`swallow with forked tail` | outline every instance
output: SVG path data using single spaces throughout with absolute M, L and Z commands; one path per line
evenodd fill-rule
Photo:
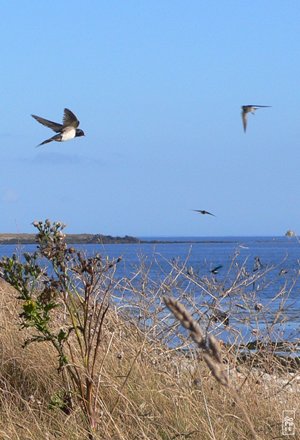
M 65 108 L 63 118 L 63 123 L 61 124 L 51 121 L 35 115 L 30 115 L 40 123 L 52 129 L 57 134 L 50 138 L 44 141 L 37 146 L 40 146 L 46 144 L 53 141 L 57 141 L 60 142 L 70 140 L 76 137 L 83 136 L 85 135 L 83 130 L 79 129 L 78 127 L 80 123 L 76 116 L 69 109 Z
M 244 132 L 246 132 L 247 125 L 247 121 L 248 113 L 252 113 L 254 115 L 256 110 L 260 108 L 267 108 L 272 106 L 258 105 L 244 105 L 241 107 L 242 111 L 243 112 L 241 112 L 243 124 Z

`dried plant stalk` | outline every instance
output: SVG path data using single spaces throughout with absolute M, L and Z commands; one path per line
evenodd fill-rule
M 223 365 L 220 345 L 217 339 L 212 335 L 204 335 L 204 334 L 200 326 L 182 304 L 175 299 L 170 297 L 163 297 L 165 303 L 168 308 L 180 322 L 184 328 L 190 331 L 190 335 L 193 340 L 203 351 L 203 357 L 213 376 L 219 383 L 229 390 L 231 395 L 236 402 L 243 413 L 254 439 L 259 440 L 259 438 L 256 433 L 253 425 L 249 417 L 246 409 L 236 390 L 229 381 Z
M 219 343 L 213 335 L 208 335 L 205 337 L 199 324 L 194 320 L 192 316 L 181 303 L 172 298 L 163 297 L 166 305 L 178 320 L 179 320 L 183 327 L 190 331 L 190 336 L 198 346 L 200 348 L 204 351 L 203 357 L 214 377 L 224 386 L 228 386 L 228 377 L 224 369 L 222 359 L 220 347 Z

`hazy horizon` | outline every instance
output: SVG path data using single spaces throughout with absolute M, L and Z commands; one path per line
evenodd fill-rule
M 129 236 L 134 238 L 143 239 L 162 239 L 175 238 L 192 239 L 196 238 L 203 239 L 231 238 L 277 238 L 286 237 L 290 239 L 293 238 L 299 239 L 297 235 L 291 237 L 287 237 L 286 234 L 287 230 L 284 234 L 278 235 L 217 235 L 213 236 L 205 235 L 149 235 L 126 234 L 104 234 L 100 231 L 96 232 L 87 232 L 89 231 L 81 232 L 69 232 L 67 228 L 64 231 L 65 234 L 74 235 L 100 235 L 116 237 L 120 237 Z M 36 235 L 35 229 L 31 232 L 1 232 L 0 230 L 0 235 Z

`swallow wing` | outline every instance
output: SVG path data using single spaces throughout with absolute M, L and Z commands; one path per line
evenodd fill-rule
M 200 213 L 204 215 L 204 214 L 208 214 L 214 216 L 215 216 L 215 215 L 205 210 L 199 210 L 193 209 L 194 212 L 196 212 Z
M 243 109 L 241 113 L 242 117 L 244 132 L 246 132 L 247 124 L 247 112 Z
M 79 121 L 73 112 L 66 108 L 64 109 L 63 124 L 64 127 L 69 126 L 76 128 L 78 127 L 80 123 Z
M 249 104 L 247 105 L 243 105 L 241 108 L 246 111 L 252 111 L 252 108 L 265 108 L 270 107 L 272 106 L 264 105 L 259 105 Z
M 61 132 L 63 125 L 54 122 L 43 118 L 35 115 L 31 115 L 33 118 L 43 125 L 48 126 L 46 127 L 50 128 L 57 133 Z
M 255 110 L 259 109 L 260 108 L 268 108 L 272 106 L 260 105 L 244 105 L 240 108 L 242 108 L 242 112 L 241 112 L 243 124 L 244 132 L 246 132 L 247 124 L 247 117 L 249 112 L 252 112 L 254 115 Z

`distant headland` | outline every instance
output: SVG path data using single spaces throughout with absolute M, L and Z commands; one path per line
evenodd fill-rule
M 123 243 L 127 244 L 136 243 L 140 243 L 140 239 L 130 236 L 126 235 L 122 237 L 118 236 L 114 237 L 109 235 L 95 234 L 66 234 L 66 242 L 70 244 L 119 244 Z M 7 233 L 1 234 L 0 232 L 0 244 L 36 244 L 36 234 L 24 233 Z

